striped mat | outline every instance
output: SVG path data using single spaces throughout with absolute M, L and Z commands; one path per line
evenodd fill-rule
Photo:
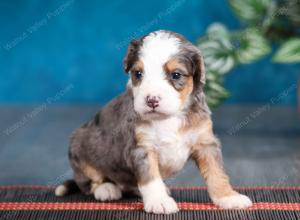
M 127 196 L 122 200 L 113 202 L 97 202 L 93 197 L 80 194 L 71 195 L 61 198 L 55 197 L 53 188 L 45 186 L 0 186 L 0 219 L 23 219 L 53 219 L 57 220 L 66 219 L 95 219 L 99 220 L 106 219 L 143 219 L 147 220 L 154 219 L 199 219 L 203 220 L 207 219 L 211 220 L 220 219 L 224 220 L 245 219 L 253 220 L 260 219 L 270 220 L 281 219 L 295 220 L 300 218 L 300 187 L 240 187 L 234 188 L 238 191 L 249 196 L 254 203 L 253 207 L 245 210 L 228 210 L 220 209 L 212 204 L 204 187 L 172 187 L 172 195 L 177 202 L 180 209 L 179 213 L 168 215 L 159 215 L 144 213 L 143 206 L 139 198 Z

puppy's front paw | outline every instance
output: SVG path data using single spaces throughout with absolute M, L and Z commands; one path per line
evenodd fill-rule
M 233 195 L 220 198 L 214 198 L 212 199 L 215 205 L 225 209 L 240 209 L 247 208 L 251 206 L 252 206 L 252 202 L 247 196 L 240 194 L 237 194 Z
M 169 214 L 174 213 L 179 211 L 178 207 L 174 199 L 171 197 L 167 195 L 163 196 L 161 196 L 149 198 L 144 201 L 144 209 L 147 213 L 148 212 L 156 214 Z
M 111 183 L 103 183 L 96 188 L 94 192 L 94 196 L 96 200 L 104 201 L 117 200 L 121 198 L 122 197 L 122 193 L 120 189 L 115 184 Z

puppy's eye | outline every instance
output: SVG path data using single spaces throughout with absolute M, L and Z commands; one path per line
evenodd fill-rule
M 175 72 L 171 73 L 171 75 L 173 80 L 177 80 L 181 78 L 182 74 L 178 72 Z
M 133 73 L 136 78 L 140 80 L 141 79 L 143 75 L 141 71 L 134 71 Z

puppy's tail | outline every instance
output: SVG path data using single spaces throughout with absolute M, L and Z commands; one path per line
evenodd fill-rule
M 73 180 L 68 180 L 63 183 L 62 185 L 58 185 L 55 190 L 55 195 L 60 197 L 62 196 L 66 196 L 64 195 L 75 193 L 80 191 L 79 187 L 78 186 L 74 180 L 72 179 Z

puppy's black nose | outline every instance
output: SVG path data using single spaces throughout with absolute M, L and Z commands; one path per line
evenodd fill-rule
M 160 98 L 156 96 L 147 96 L 146 99 L 146 103 L 148 107 L 149 105 L 149 107 L 154 109 L 155 108 L 159 106 L 159 102 Z

